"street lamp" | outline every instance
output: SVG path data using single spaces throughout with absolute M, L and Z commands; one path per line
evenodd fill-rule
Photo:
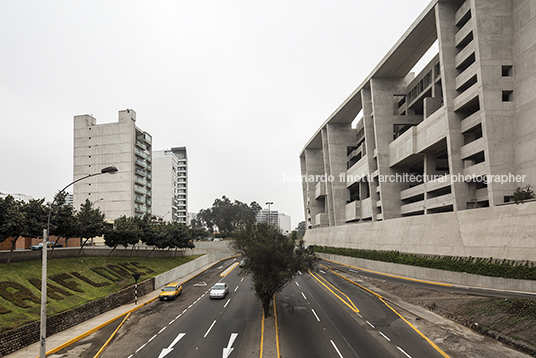
M 271 220 L 270 205 L 274 204 L 272 203 L 274 202 L 266 202 L 266 205 L 268 205 L 268 225 L 272 224 L 271 223 Z
M 42 264 L 41 300 L 40 330 L 40 358 L 46 358 L 46 308 L 47 286 L 47 250 L 48 236 L 50 229 L 51 212 L 57 197 L 70 186 L 82 180 L 95 176 L 103 174 L 113 174 L 119 171 L 115 166 L 110 166 L 102 169 L 100 173 L 87 175 L 72 182 L 63 188 L 54 198 L 50 206 L 48 215 L 47 228 L 43 230 Z

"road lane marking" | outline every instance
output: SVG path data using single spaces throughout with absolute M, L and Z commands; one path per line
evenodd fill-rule
M 244 282 L 242 281 L 246 278 L 242 277 L 243 278 L 239 281 L 242 282 Z
M 351 300 L 348 296 L 338 289 L 333 285 L 325 279 L 319 276 L 318 277 L 314 274 L 311 272 L 309 272 L 313 277 L 325 287 L 335 296 L 345 304 L 353 311 L 356 313 L 359 313 L 359 310 Z M 346 297 L 347 301 L 341 297 L 336 293 L 329 287 L 325 284 L 327 283 L 331 286 L 336 290 Z M 325 283 L 323 281 L 327 282 Z
M 214 321 L 207 331 L 204 336 L 205 339 L 214 325 L 215 325 L 216 321 L 215 319 Z
M 224 306 L 224 308 L 229 304 L 230 300 L 231 299 L 228 299 Z
M 361 288 L 362 289 L 374 295 L 384 304 L 389 308 L 396 314 L 413 329 L 435 349 L 439 353 L 445 358 L 449 358 L 451 357 L 444 352 L 434 343 L 414 326 L 408 321 L 386 302 L 384 298 L 380 295 L 357 283 L 347 278 L 342 275 L 337 273 L 323 265 L 322 265 L 331 272 L 336 275 Z M 328 261 L 330 260 L 325 260 Z M 448 286 L 450 285 L 445 285 Z
M 326 275 L 326 272 L 322 270 L 319 270 L 319 272 L 325 275 Z
M 303 292 L 301 292 L 301 293 L 305 300 L 307 300 L 307 298 Z
M 386 340 L 391 341 L 391 339 L 384 334 L 380 331 L 379 330 L 380 335 L 382 335 Z
M 147 343 L 144 344 L 135 351 L 135 355 L 136 354 L 142 349 L 145 347 Z
M 236 262 L 234 263 L 228 268 L 220 274 L 221 277 L 225 277 L 226 276 L 235 268 L 240 264 L 237 262 Z
M 409 358 L 413 358 L 401 348 L 398 346 L 396 346 L 401 352 Z
M 319 321 L 320 323 L 320 320 L 318 316 L 314 310 L 315 309 L 311 309 L 311 310 L 315 316 L 318 322 Z
M 179 333 L 179 334 L 172 342 L 168 347 L 163 349 L 159 355 L 158 358 L 162 358 L 164 357 L 172 351 L 173 351 L 174 348 L 173 348 L 185 335 L 185 333 Z
M 338 354 L 340 358 L 344 358 L 343 357 L 342 355 L 333 341 L 334 340 L 330 340 L 331 343 Z
M 376 327 L 367 320 L 366 321 L 367 325 L 368 324 L 373 328 L 374 328 Z
M 163 327 L 157 334 L 159 334 L 163 332 L 167 327 Z
M 224 358 L 228 358 L 234 349 L 232 346 L 238 335 L 238 333 L 232 333 L 229 340 L 228 344 L 226 348 L 223 348 L 223 352 L 222 357 Z
M 298 282 L 296 280 L 295 283 L 298 287 L 300 286 Z
M 158 336 L 158 334 L 155 334 L 154 336 L 149 339 L 147 343 L 151 342 L 152 340 Z
M 234 291 L 235 292 L 238 290 L 239 286 L 237 286 Z

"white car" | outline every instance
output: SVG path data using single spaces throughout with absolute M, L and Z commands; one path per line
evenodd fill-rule
M 217 283 L 211 288 L 210 293 L 210 298 L 224 298 L 228 292 L 228 285 L 225 283 Z

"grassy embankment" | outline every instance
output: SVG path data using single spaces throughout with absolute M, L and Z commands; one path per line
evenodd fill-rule
M 131 274 L 134 270 L 142 274 L 139 282 L 163 273 L 197 258 L 200 256 L 186 256 L 174 258 L 113 257 L 89 257 L 54 259 L 48 261 L 48 286 L 47 315 L 51 316 L 96 299 L 101 298 L 134 284 L 134 279 Z M 41 259 L 36 261 L 18 262 L 8 264 L 0 263 L 0 332 L 15 328 L 39 319 L 40 313 L 40 295 Z M 124 275 L 114 274 L 113 268 Z M 51 285 L 62 290 L 55 292 Z M 36 282 L 39 288 L 35 287 Z

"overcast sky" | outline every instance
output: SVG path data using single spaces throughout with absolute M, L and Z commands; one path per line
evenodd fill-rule
M 119 110 L 130 108 L 137 112 L 137 126 L 153 136 L 153 151 L 186 145 L 189 159 L 189 211 L 194 212 L 211 206 L 214 199 L 224 195 L 243 202 L 273 203 L 272 209 L 291 215 L 293 229 L 304 217 L 300 182 L 284 180 L 285 176 L 300 176 L 299 153 L 317 129 L 366 77 L 431 1 L 427 0 L 274 0 L 72 1 L 21 1 L 0 1 L 0 117 L 1 121 L 0 162 L 0 192 L 25 194 L 50 200 L 56 192 L 73 180 L 73 116 L 90 112 L 97 118 L 97 124 L 117 121 Z

